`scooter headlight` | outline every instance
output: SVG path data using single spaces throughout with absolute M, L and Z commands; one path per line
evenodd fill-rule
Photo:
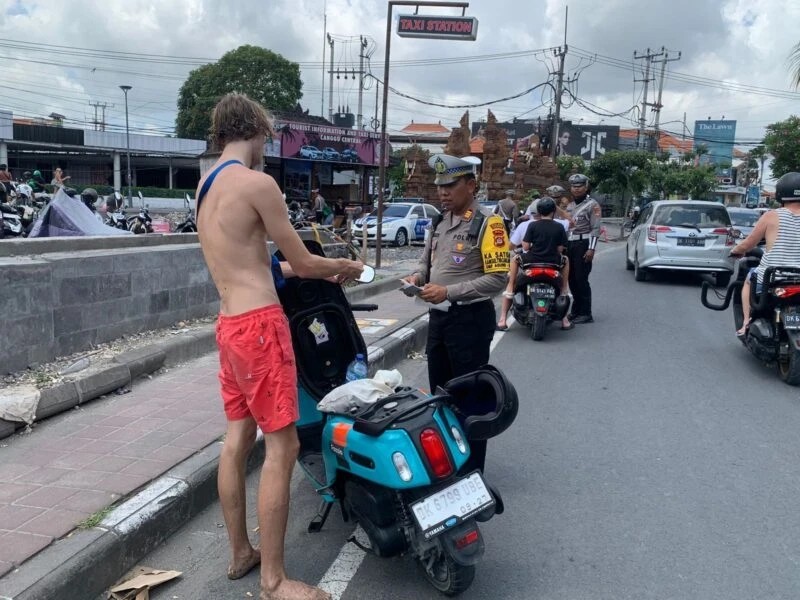
M 467 447 L 463 438 L 460 432 L 457 427 L 453 426 L 451 428 L 451 432 L 459 450 L 463 454 L 467 454 Z
M 392 460 L 398 474 L 404 482 L 409 482 L 413 478 L 413 474 L 405 457 L 401 452 L 395 452 L 392 456 Z

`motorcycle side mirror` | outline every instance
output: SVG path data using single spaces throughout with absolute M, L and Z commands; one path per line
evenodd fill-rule
M 368 265 L 364 265 L 363 270 L 360 277 L 356 281 L 359 283 L 371 283 L 375 278 L 375 269 Z

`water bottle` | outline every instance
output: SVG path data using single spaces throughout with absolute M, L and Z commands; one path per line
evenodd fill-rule
M 363 354 L 359 353 L 353 361 L 348 365 L 346 376 L 346 381 L 350 381 L 367 378 L 368 373 L 368 367 Z

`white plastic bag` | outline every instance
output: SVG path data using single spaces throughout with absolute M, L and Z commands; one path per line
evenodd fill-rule
M 378 370 L 375 374 L 373 379 L 391 388 L 395 389 L 401 386 L 403 382 L 402 374 L 396 369 L 390 370 Z
M 319 403 L 317 408 L 322 412 L 345 414 L 352 414 L 395 392 L 392 388 L 374 379 L 358 379 L 346 383 L 332 390 Z

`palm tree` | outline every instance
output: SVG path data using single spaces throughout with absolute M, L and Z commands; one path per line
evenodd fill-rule
M 759 145 L 752 149 L 749 153 L 751 158 L 760 161 L 760 167 L 759 184 L 763 186 L 763 173 L 765 162 L 767 158 L 767 153 L 766 149 L 763 145 Z
M 791 69 L 792 85 L 797 89 L 800 85 L 800 41 L 793 48 L 789 56 L 790 67 Z

